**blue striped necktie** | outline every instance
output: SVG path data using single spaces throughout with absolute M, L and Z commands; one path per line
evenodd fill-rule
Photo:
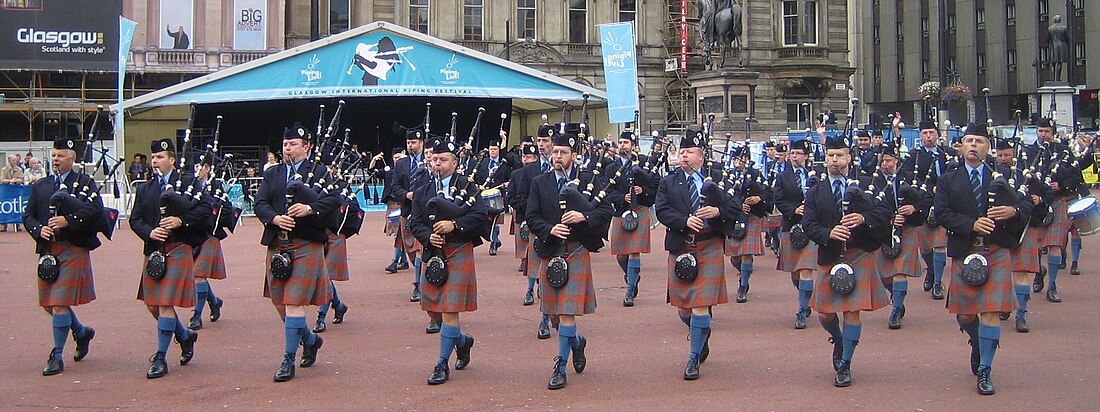
M 843 197 L 843 193 L 842 182 L 839 180 L 833 180 L 833 193 L 838 210 L 842 208 Z
M 970 176 L 974 198 L 979 212 L 983 211 L 987 208 L 984 205 L 984 195 L 980 178 L 978 170 L 976 169 L 971 171 Z

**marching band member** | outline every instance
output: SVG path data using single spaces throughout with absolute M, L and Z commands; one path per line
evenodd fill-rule
M 1092 168 L 1095 162 L 1095 156 L 1093 152 L 1092 145 L 1093 136 L 1082 133 L 1076 133 L 1072 147 L 1075 157 L 1081 160 L 1075 173 L 1083 173 L 1084 170 Z M 1070 271 L 1071 275 L 1079 275 L 1081 274 L 1078 264 L 1082 243 L 1079 231 L 1075 226 L 1070 231 L 1070 243 L 1072 262 L 1070 266 Z M 1083 175 L 1081 181 L 1083 189 L 1078 191 L 1079 194 L 1086 195 L 1088 188 L 1084 183 Z
M 714 185 L 713 180 L 722 180 L 722 174 L 719 170 L 704 167 L 705 142 L 698 132 L 689 129 L 679 144 L 680 169 L 661 179 L 655 202 L 658 220 L 666 226 L 665 249 L 668 253 L 668 302 L 677 309 L 679 317 L 690 329 L 690 353 L 683 377 L 686 380 L 697 380 L 700 375 L 700 365 L 709 355 L 709 339 L 711 335 L 711 307 L 729 302 L 723 259 L 723 238 L 732 231 L 740 210 L 740 198 L 723 193 L 719 190 L 707 190 L 705 186 Z
M 934 191 L 937 186 L 938 178 L 951 170 L 958 153 L 955 149 L 939 145 L 940 134 L 934 122 L 923 119 L 919 124 L 921 146 L 912 151 L 901 170 L 915 170 L 918 181 L 926 189 Z M 932 224 L 934 219 L 929 219 L 923 227 L 920 238 L 921 255 L 926 267 L 924 290 L 931 291 L 933 299 L 939 300 L 944 298 L 942 279 L 947 259 L 947 234 L 942 226 Z M 901 116 L 895 116 L 892 125 L 896 132 L 902 120 Z M 915 167 L 911 162 L 916 162 Z
M 176 154 L 171 139 L 153 140 L 151 147 L 152 165 L 156 173 L 155 178 L 139 186 L 129 220 L 132 231 L 144 241 L 145 261 L 137 298 L 144 301 L 158 325 L 157 352 L 152 356 L 147 378 L 152 379 L 163 377 L 168 371 L 166 351 L 174 335 L 181 348 L 180 365 L 188 365 L 194 354 L 194 347 L 199 332 L 185 328 L 177 317 L 175 307 L 191 307 L 195 306 L 194 248 L 200 247 L 207 237 L 205 230 L 212 211 L 208 205 L 189 197 L 195 189 L 196 182 L 193 175 L 183 175 L 181 170 L 176 170 Z M 154 265 L 159 261 L 164 266 L 158 271 Z
M 776 184 L 782 172 L 789 167 L 788 158 L 790 149 L 789 144 L 777 144 L 774 149 L 775 161 L 773 165 L 769 168 L 764 170 L 766 187 L 771 188 L 773 193 Z M 782 214 L 774 215 L 770 214 L 763 219 L 763 228 L 765 231 L 765 247 L 771 248 L 773 252 L 778 257 L 780 246 L 779 234 L 782 226 Z
M 887 305 L 888 296 L 877 277 L 873 252 L 881 246 L 882 237 L 879 233 L 888 228 L 891 218 L 886 203 L 877 201 L 863 192 L 870 185 L 870 178 L 860 177 L 856 180 L 849 180 L 850 175 L 858 176 L 859 171 L 849 168 L 852 157 L 848 136 L 826 138 L 826 162 L 829 176 L 822 180 L 807 192 L 802 222 L 808 237 L 818 245 L 818 273 L 815 278 L 814 307 L 819 312 L 819 321 L 829 334 L 833 347 L 832 359 L 836 375 L 833 385 L 845 388 L 851 384 L 851 360 L 861 336 L 860 312 L 877 310 Z M 837 316 L 843 313 L 844 325 L 842 330 Z
M 653 174 L 641 168 L 650 161 L 645 155 L 637 154 L 638 137 L 634 131 L 623 131 L 618 139 L 619 159 L 608 164 L 602 173 L 606 177 L 617 176 L 613 185 L 609 187 L 608 194 L 614 208 L 610 232 L 610 252 L 615 257 L 623 271 L 627 287 L 623 303 L 627 307 L 632 307 L 637 295 L 641 269 L 641 261 L 640 254 L 650 252 L 650 208 L 654 203 L 659 180 Z
M 430 259 L 425 275 L 427 282 L 422 289 L 421 308 L 433 316 L 439 314 L 442 320 L 439 358 L 426 383 L 434 385 L 446 382 L 449 378 L 449 359 L 452 352 L 457 349 L 456 370 L 464 370 L 470 361 L 470 352 L 475 342 L 473 336 L 461 332 L 459 315 L 463 312 L 471 312 L 477 310 L 477 287 L 473 249 L 482 243 L 480 236 L 487 223 L 486 206 L 480 199 L 472 184 L 465 176 L 454 174 L 458 166 L 455 143 L 440 141 L 433 147 L 431 161 L 434 178 L 432 184 L 421 185 L 415 191 L 409 229 L 421 244 L 426 245 L 424 257 Z M 465 202 L 463 195 L 475 198 L 464 207 L 460 215 L 444 216 L 444 207 L 437 208 L 431 202 L 446 202 L 455 207 L 454 202 Z M 434 262 L 444 265 L 442 278 L 436 277 Z
M 355 194 L 350 191 L 349 183 L 339 177 L 334 189 L 341 194 L 340 198 L 341 202 L 336 212 L 331 214 L 328 222 L 327 239 L 325 251 L 326 266 L 329 276 L 328 288 L 330 299 L 318 307 L 318 314 L 313 332 L 322 333 L 327 330 L 325 319 L 329 308 L 333 310 L 333 324 L 342 324 L 349 308 L 347 304 L 340 300 L 334 281 L 350 281 L 350 270 L 348 259 L 347 241 L 349 237 L 357 235 L 362 223 L 362 212 Z M 338 173 L 338 166 L 330 166 L 330 174 Z M 326 163 L 339 165 L 337 159 L 326 160 Z
M 392 273 L 409 268 L 409 260 L 404 248 L 404 243 L 400 235 L 400 211 L 402 204 L 402 199 L 394 195 L 396 178 L 395 168 L 388 165 L 384 160 L 385 153 L 378 153 L 371 161 L 369 165 L 370 169 L 381 175 L 384 187 L 379 199 L 386 204 L 386 225 L 384 231 L 387 235 L 394 235 L 394 255 L 390 265 L 383 269 L 388 273 Z M 403 148 L 392 148 L 392 164 L 396 165 L 402 159 L 406 156 Z M 391 223 L 390 217 L 396 210 L 397 220 Z M 382 165 L 377 165 L 378 161 L 382 161 Z
M 529 248 L 530 233 L 524 221 L 524 211 L 526 207 L 526 202 L 512 199 L 512 194 L 516 189 L 519 181 L 524 179 L 524 170 L 522 167 L 512 171 L 511 182 L 515 182 L 510 185 L 508 193 L 509 203 L 513 209 L 511 231 L 514 236 L 515 246 L 514 257 L 520 260 L 519 270 L 527 280 L 527 287 L 523 305 L 530 306 L 534 304 L 534 289 L 537 279 L 537 273 L 532 277 L 528 272 L 527 263 Z M 523 145 L 521 163 L 525 166 L 538 161 L 539 154 L 537 148 L 533 144 Z
M 1047 207 L 1054 199 L 1054 194 L 1041 179 L 1026 179 L 1020 166 L 1025 164 L 1025 159 L 1017 158 L 1015 143 L 999 138 L 996 143 L 996 157 L 998 164 L 997 171 L 1020 184 L 1026 180 L 1026 187 L 1029 199 L 1033 205 L 1031 214 L 1020 217 L 1027 220 L 1029 228 L 1025 231 L 1019 246 L 1011 250 L 1013 287 L 1017 303 L 1015 330 L 1020 333 L 1030 332 L 1027 317 L 1028 305 L 1032 291 L 1031 283 L 1034 276 L 1040 273 L 1039 249 L 1038 244 L 1042 232 L 1036 229 L 1041 226 L 1042 215 L 1046 213 Z M 1001 313 L 1002 320 L 1007 319 L 1008 313 Z
M 962 331 L 966 332 L 971 342 L 971 370 L 977 377 L 977 389 L 980 394 L 991 395 L 996 392 L 991 379 L 991 366 L 1001 333 L 998 313 L 1013 311 L 1013 286 L 1010 275 L 1013 268 L 1010 249 L 1016 247 L 1024 226 L 1020 217 L 1031 213 L 1032 201 L 1021 196 L 1010 186 L 997 181 L 999 175 L 984 163 L 989 153 L 990 139 L 986 125 L 970 124 L 966 129 L 962 142 L 964 165 L 942 176 L 937 183 L 934 206 L 937 219 L 949 233 L 948 253 L 952 259 L 952 280 L 949 291 L 948 310 L 956 316 Z M 1005 188 L 1010 200 L 998 194 L 996 185 Z
M 582 373 L 586 365 L 585 349 L 586 339 L 578 333 L 575 317 L 595 312 L 596 298 L 592 278 L 590 252 L 602 248 L 613 209 L 605 197 L 593 206 L 584 198 L 584 206 L 576 205 L 565 211 L 559 205 L 569 188 L 564 186 L 571 181 L 590 182 L 595 185 L 603 185 L 602 181 L 590 171 L 580 171 L 575 162 L 582 142 L 573 134 L 554 135 L 552 154 L 554 172 L 540 175 L 532 179 L 525 217 L 532 234 L 536 234 L 535 247 L 537 253 L 542 313 L 552 318 L 558 327 L 559 347 L 552 376 L 548 383 L 548 388 L 554 390 L 563 388 L 567 382 L 565 365 L 570 353 L 575 372 Z M 576 210 L 581 207 L 590 207 L 590 210 Z
M 477 166 L 477 176 L 484 177 L 485 180 L 479 184 L 486 189 L 499 187 L 504 185 L 509 182 L 511 174 L 511 165 L 506 156 L 502 156 L 501 149 L 501 139 L 493 139 L 489 141 L 488 150 L 488 156 L 481 162 Z M 494 216 L 490 216 L 493 220 L 491 227 L 489 254 L 495 256 L 501 244 L 499 239 L 500 225 L 503 221 L 503 212 Z M 502 139 L 507 138 L 502 131 Z
M 216 322 L 220 319 L 221 311 L 224 301 L 215 295 L 208 279 L 225 279 L 227 275 L 221 241 L 228 237 L 228 233 L 225 228 L 219 225 L 218 217 L 212 214 L 206 232 L 207 238 L 199 248 L 199 253 L 195 260 L 194 269 L 196 301 L 188 328 L 194 330 L 199 330 L 203 327 L 202 314 L 206 304 L 210 305 L 210 322 Z M 211 175 L 214 158 L 209 152 L 200 164 L 196 176 L 200 188 L 212 193 L 207 187 L 214 186 L 220 187 L 221 183 L 216 181 Z M 211 207 L 226 207 L 214 203 L 221 201 L 207 195 L 207 202 L 211 203 Z
M 295 356 L 300 343 L 303 347 L 300 366 L 305 368 L 315 365 L 318 350 L 323 346 L 323 339 L 306 327 L 306 307 L 322 305 L 330 300 L 324 250 L 328 240 L 326 223 L 341 202 L 337 192 L 315 193 L 316 200 L 308 203 L 296 201 L 295 197 L 309 195 L 303 191 L 315 191 L 316 182 L 327 182 L 331 179 L 324 165 L 316 164 L 308 158 L 312 148 L 312 137 L 308 130 L 296 124 L 284 133 L 282 147 L 284 164 L 266 170 L 257 195 L 256 216 L 265 227 L 260 244 L 267 247 L 267 273 L 264 284 L 264 296 L 270 298 L 276 310 L 284 320 L 285 332 L 285 352 L 283 360 L 273 379 L 277 382 L 289 381 L 295 377 Z
M 79 193 L 82 187 L 87 187 L 92 194 L 98 192 L 93 178 L 73 169 L 78 152 L 83 153 L 82 143 L 69 138 L 56 138 L 53 143 L 51 162 L 55 173 L 52 177 L 40 179 L 34 184 L 23 215 L 24 227 L 35 242 L 36 253 L 56 259 L 53 266 L 57 270 L 56 277 L 42 272 L 37 281 L 39 305 L 51 316 L 53 346 L 41 375 L 47 376 L 59 374 L 64 370 L 63 352 L 67 337 L 71 333 L 76 345 L 73 360 L 79 362 L 88 355 L 91 342 L 95 335 L 95 329 L 81 323 L 72 307 L 92 302 L 96 299 L 90 252 L 101 245 L 94 222 L 104 212 L 102 201 L 99 197 L 82 201 L 78 208 L 70 209 L 50 201 L 55 195 Z
M 730 257 L 731 264 L 740 271 L 739 284 L 736 299 L 736 303 L 746 303 L 749 289 L 749 281 L 754 269 L 753 257 L 763 254 L 764 248 L 761 236 L 763 220 L 772 209 L 770 191 L 765 189 L 760 171 L 748 166 L 749 146 L 738 146 L 728 149 L 731 161 L 730 175 L 740 175 L 740 179 L 735 179 L 733 190 L 743 201 L 741 215 L 737 223 L 741 227 L 725 240 L 724 251 L 725 255 Z
M 509 201 L 520 213 L 520 217 L 525 219 L 529 216 L 528 205 L 532 182 L 535 177 L 552 172 L 553 161 L 551 155 L 553 144 L 552 138 L 557 132 L 553 126 L 545 123 L 538 128 L 535 141 L 539 153 L 536 162 L 530 163 L 520 169 L 520 174 L 511 180 L 512 184 L 509 191 Z M 534 304 L 534 285 L 538 281 L 540 272 L 538 269 L 539 259 L 535 258 L 533 248 L 529 245 L 526 255 L 526 266 L 524 271 L 528 278 L 528 287 L 523 304 L 527 306 Z M 550 318 L 544 313 L 540 320 L 537 332 L 537 339 L 547 339 L 551 338 L 550 325 Z M 530 236 L 529 244 L 533 244 L 539 234 L 530 229 L 530 223 L 522 219 L 520 224 L 527 223 Z
M 397 162 L 394 167 L 395 181 L 393 192 L 394 197 L 401 200 L 400 236 L 409 260 L 413 262 L 414 280 L 412 293 L 410 297 L 410 302 L 419 302 L 421 294 L 419 286 L 421 279 L 422 261 L 418 255 L 422 249 L 407 228 L 413 193 L 429 173 L 425 161 L 424 146 L 425 134 L 423 130 L 409 129 L 406 132 L 406 145 L 408 157 Z
M 811 313 L 810 302 L 814 288 L 813 272 L 816 268 L 817 248 L 815 243 L 809 242 L 802 227 L 802 218 L 805 212 L 805 193 L 818 182 L 821 172 L 814 170 L 807 161 L 811 151 L 809 138 L 791 144 L 789 156 L 790 164 L 777 176 L 773 195 L 776 206 L 782 215 L 782 232 L 780 238 L 780 252 L 778 258 L 778 270 L 791 273 L 792 282 L 798 291 L 799 310 L 796 315 L 795 328 L 803 330 L 806 326 L 806 320 Z M 794 245 L 794 238 L 801 238 L 798 242 L 801 247 Z

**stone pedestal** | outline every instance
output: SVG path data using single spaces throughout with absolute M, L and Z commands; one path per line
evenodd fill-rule
M 1054 113 L 1053 118 L 1058 125 L 1072 127 L 1075 121 L 1074 110 L 1074 97 L 1078 91 L 1064 82 L 1046 82 L 1044 86 L 1039 88 L 1037 92 L 1040 98 L 1040 103 L 1039 112 L 1042 118 L 1050 116 L 1050 112 L 1053 107 Z M 1052 107 L 1052 100 L 1054 104 Z
M 713 134 L 717 137 L 723 137 L 727 133 L 732 133 L 736 140 L 743 140 L 746 127 L 746 119 L 754 115 L 754 107 L 755 89 L 761 73 L 740 68 L 730 68 L 697 73 L 688 77 L 699 103 L 697 118 L 697 123 L 710 114 L 714 113 Z M 766 140 L 768 134 L 754 123 L 751 133 L 753 140 Z

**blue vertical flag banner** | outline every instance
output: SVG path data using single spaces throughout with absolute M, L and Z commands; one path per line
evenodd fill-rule
M 635 111 L 639 110 L 637 64 L 633 21 L 619 23 L 603 24 L 599 25 L 605 82 L 607 89 L 609 123 L 622 123 L 633 122 Z
M 118 65 L 117 78 L 118 107 L 119 113 L 116 113 L 115 120 L 114 146 L 112 150 L 118 155 L 121 156 L 118 151 L 117 142 L 124 138 L 124 117 L 121 112 L 123 106 L 124 94 L 124 81 L 127 61 L 133 36 L 136 29 L 137 23 L 119 15 L 119 44 L 117 60 Z

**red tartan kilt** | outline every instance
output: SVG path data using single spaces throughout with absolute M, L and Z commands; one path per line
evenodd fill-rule
M 920 234 L 919 238 L 920 242 L 920 250 L 926 253 L 930 252 L 937 247 L 947 247 L 947 236 L 946 231 L 942 226 L 930 227 L 926 225 L 922 225 L 919 230 Z
M 282 241 L 276 239 L 268 249 L 265 262 L 265 278 L 263 296 L 270 298 L 274 305 L 318 306 L 328 302 L 330 298 L 328 286 L 329 280 L 325 264 L 324 247 L 323 243 L 307 241 L 299 238 L 294 238 L 290 246 L 286 247 L 279 245 Z M 270 265 L 271 257 L 276 250 L 293 249 L 292 273 L 289 278 L 282 280 L 275 280 L 270 273 Z
M 764 244 L 761 235 L 763 231 L 763 219 L 752 215 L 748 215 L 749 217 L 746 223 L 746 234 L 744 238 L 740 240 L 729 238 L 726 239 L 724 247 L 724 254 L 727 256 L 742 256 L 749 255 L 758 256 L 763 254 L 764 248 Z
M 988 281 L 980 286 L 970 286 L 961 279 L 963 258 L 952 258 L 951 273 L 952 274 L 947 296 L 947 308 L 952 314 L 973 315 L 981 313 L 1010 312 L 1016 308 L 1013 280 L 1011 274 L 1012 265 L 1010 261 L 1011 257 L 1009 250 L 996 246 L 991 246 L 989 251 L 984 253 L 990 265 L 990 276 Z
M 328 232 L 328 241 L 327 252 L 325 256 L 326 264 L 330 280 L 335 281 L 346 281 L 350 279 L 350 271 L 348 262 L 347 239 L 343 235 L 334 233 L 330 229 Z
M 513 219 L 510 230 L 510 234 L 514 235 L 515 248 L 514 257 L 518 259 L 527 258 L 527 250 L 529 242 L 522 239 L 518 234 L 519 230 L 519 224 Z
M 781 228 L 782 226 L 782 215 L 771 215 L 763 218 L 763 228 L 768 231 Z
M 404 246 L 405 252 L 410 254 L 420 252 L 422 247 L 415 237 L 407 228 L 408 220 L 404 217 L 400 217 L 400 238 Z
M 389 215 L 392 211 L 400 209 L 400 203 L 391 202 L 387 204 L 386 214 L 382 216 L 384 220 L 384 234 L 388 236 L 393 236 L 397 237 L 399 231 L 400 221 L 400 217 L 396 220 L 391 220 Z M 400 238 L 396 238 L 395 241 L 394 247 L 400 247 Z
M 719 237 L 701 242 L 692 247 L 686 244 L 676 254 L 670 253 L 667 260 L 668 274 L 668 288 L 667 301 L 674 307 L 686 309 L 712 306 L 729 302 L 727 286 L 724 270 L 724 256 L 720 250 L 723 240 Z M 675 258 L 680 254 L 694 251 L 698 266 L 698 274 L 695 280 L 690 283 L 682 282 L 675 274 Z
M 789 273 L 801 270 L 813 270 L 817 269 L 817 254 L 818 248 L 817 244 L 811 241 L 804 247 L 800 249 L 795 248 L 791 243 L 789 231 L 780 234 L 780 253 L 777 266 L 778 270 Z
M 525 252 L 526 263 L 525 272 L 528 278 L 539 279 L 539 272 L 540 274 L 539 266 L 541 263 L 531 243 L 529 243 Z
M 1038 253 L 1039 246 L 1038 245 L 1041 234 L 1038 229 L 1029 227 L 1023 237 L 1023 240 L 1020 246 L 1010 251 L 1013 266 L 1012 270 L 1016 272 L 1039 273 L 1041 264 Z
M 849 294 L 844 296 L 833 294 L 829 285 L 831 265 L 825 265 L 819 266 L 815 276 L 812 307 L 821 313 L 838 313 L 858 311 L 873 311 L 889 305 L 890 296 L 881 283 L 875 266 L 876 262 L 874 254 L 861 251 L 850 251 L 843 261 L 854 269 L 856 277 L 855 289 Z
M 896 275 L 904 275 L 910 277 L 919 277 L 923 276 L 922 263 L 918 245 L 920 236 L 919 232 L 920 228 L 908 227 L 904 227 L 901 233 L 901 253 L 895 258 L 891 259 L 885 256 L 881 249 L 875 252 L 877 263 L 877 270 L 881 277 L 886 278 L 892 277 Z
M 222 249 L 220 240 L 215 237 L 210 237 L 201 245 L 199 256 L 195 259 L 194 274 L 194 278 L 221 279 L 225 279 L 227 276 L 225 265 L 224 254 Z
M 194 278 L 193 274 L 194 260 L 192 246 L 184 243 L 173 242 L 165 245 L 167 251 L 166 268 L 166 275 L 161 280 L 154 280 L 148 277 L 145 269 L 148 256 L 143 259 L 141 276 L 137 299 L 144 301 L 147 306 L 193 307 L 195 303 Z
M 565 257 L 568 265 L 569 278 L 568 283 L 560 288 L 556 288 L 549 286 L 545 272 L 551 259 L 540 258 L 532 252 L 531 256 L 538 265 L 537 270 L 539 281 L 540 308 L 542 313 L 549 315 L 581 315 L 594 313 L 597 304 L 591 269 L 591 259 L 589 251 L 577 242 L 570 241 L 565 246 L 568 253 Z
M 458 245 L 444 245 L 443 253 L 446 258 L 446 266 L 448 273 L 448 281 L 439 287 L 426 282 L 421 283 L 421 307 L 425 312 L 452 313 L 471 312 L 477 310 L 477 292 L 476 269 L 472 243 L 466 243 Z
M 91 302 L 96 299 L 93 275 L 89 250 L 63 241 L 56 241 L 51 244 L 50 252 L 56 256 L 59 266 L 59 274 L 57 279 L 52 282 L 46 282 L 37 278 L 40 306 L 44 307 L 59 306 L 75 306 Z
M 1043 233 L 1039 246 L 1042 247 L 1053 246 L 1064 247 L 1067 241 L 1067 237 L 1072 222 L 1068 216 L 1068 206 L 1065 198 L 1058 198 L 1051 206 L 1054 212 L 1054 217 L 1052 223 L 1040 231 Z
M 610 254 L 617 256 L 639 253 L 651 253 L 650 228 L 652 217 L 648 207 L 639 207 L 634 209 L 638 216 L 638 228 L 631 233 L 622 229 L 622 218 L 617 216 L 612 218 L 610 226 Z

